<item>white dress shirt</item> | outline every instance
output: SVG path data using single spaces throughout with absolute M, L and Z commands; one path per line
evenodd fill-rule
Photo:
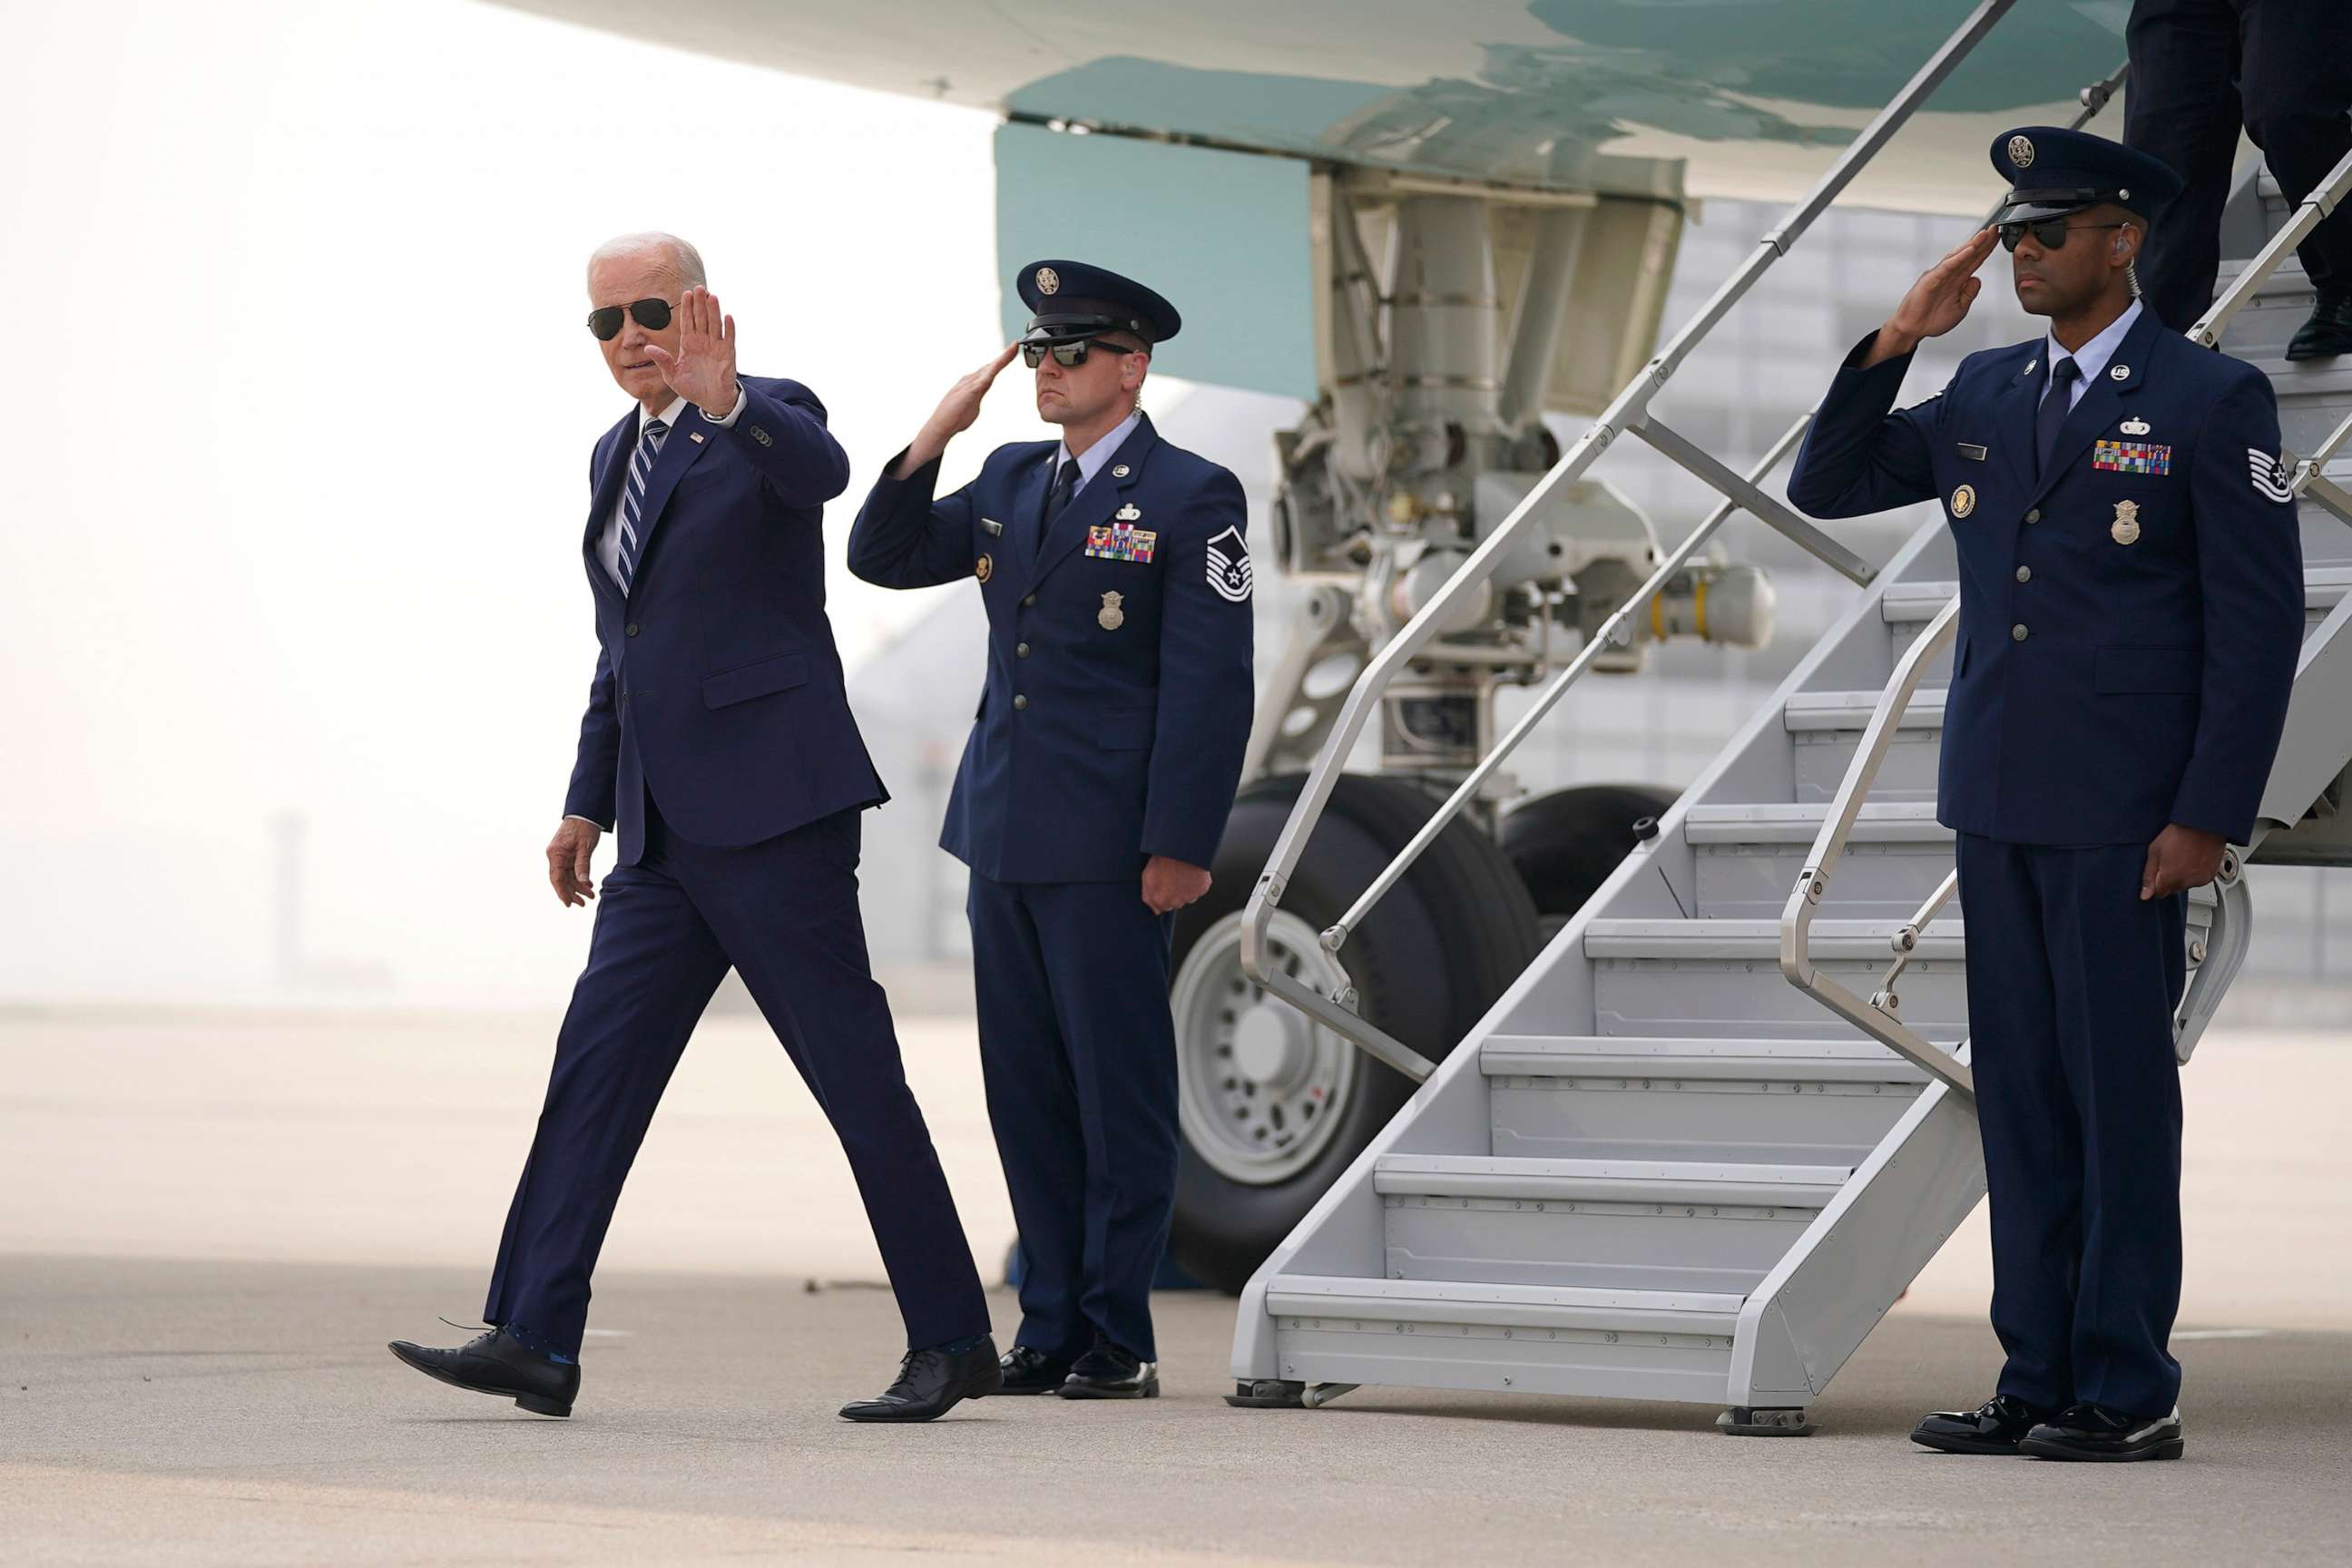
M 598 559 L 616 586 L 623 585 L 618 559 L 621 542 L 621 529 L 627 495 L 625 480 L 596 546 Z M 748 395 L 739 384 L 739 395 L 732 408 L 722 417 L 714 417 L 705 411 L 698 416 L 707 423 L 721 427 L 731 427 L 748 405 Z M 670 430 L 664 443 L 677 437 L 678 424 L 688 405 L 683 396 L 675 398 L 657 416 Z M 640 405 L 635 437 L 622 461 L 633 462 L 635 446 L 642 442 L 645 427 L 649 417 Z
M 1139 408 L 1078 456 L 1079 478 L 1073 490 L 1073 499 L 1107 464 L 1140 421 L 1141 412 Z M 1053 474 L 1058 477 L 1063 463 L 1071 458 L 1066 440 L 1057 446 Z
M 2077 350 L 2068 352 L 2052 335 L 2045 338 L 2047 363 L 2053 371 L 2061 360 L 2071 357 L 2082 374 L 2069 389 L 2069 413 L 2079 403 L 2090 383 L 2105 371 L 2124 339 L 2143 310 L 2141 302 L 2136 298 L 2116 320 Z M 2046 399 L 2051 382 L 2045 377 L 2042 397 Z

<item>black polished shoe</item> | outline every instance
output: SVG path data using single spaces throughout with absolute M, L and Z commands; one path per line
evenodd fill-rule
M 2008 1394 L 1998 1394 L 1972 1412 L 1938 1412 L 1925 1416 L 1912 1434 L 1911 1441 L 1943 1452 L 2016 1457 L 2022 1437 L 2051 1414 Z
M 1018 1344 L 1002 1359 L 1003 1384 L 997 1392 L 1000 1395 L 1043 1395 L 1055 1393 L 1068 1374 L 1072 1364 L 1068 1360 L 1050 1356 L 1032 1347 Z
M 2294 335 L 2284 352 L 2285 360 L 2295 361 L 2337 356 L 2352 352 L 2352 288 L 2322 289 L 2317 296 L 2314 312 Z
M 560 1363 L 541 1352 L 527 1348 L 501 1326 L 454 1349 L 427 1348 L 407 1342 L 391 1342 L 387 1348 L 403 1363 L 441 1382 L 483 1394 L 511 1398 L 518 1406 L 533 1414 L 568 1418 L 581 1383 L 578 1364 Z
M 962 1400 L 998 1393 L 1004 1378 L 992 1337 L 983 1336 L 978 1344 L 960 1352 L 935 1347 L 908 1352 L 903 1359 L 898 1377 L 877 1398 L 845 1404 L 838 1413 L 843 1419 L 858 1422 L 926 1422 L 942 1415 Z
M 2182 1424 L 2177 1407 L 2166 1416 L 2153 1417 L 2131 1415 L 2094 1404 L 2082 1403 L 2032 1428 L 2019 1445 L 2021 1452 L 2036 1458 L 2066 1460 L 2111 1462 L 2180 1458 L 2185 1449 Z
M 1068 1375 L 1056 1391 L 1062 1399 L 1142 1399 L 1158 1397 L 1160 1391 L 1156 1363 L 1146 1361 L 1099 1335 L 1094 1347 L 1073 1363 Z

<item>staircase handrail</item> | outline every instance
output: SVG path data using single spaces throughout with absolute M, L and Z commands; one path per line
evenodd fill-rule
M 1872 582 L 1875 569 L 1807 520 L 1756 488 L 1769 462 L 1745 479 L 1651 416 L 1650 405 L 1695 348 L 1817 219 L 2017 1 L 1979 0 L 1979 4 L 1759 243 L 1754 252 L 1626 385 L 1410 621 L 1369 662 L 1345 700 L 1246 905 L 1242 930 L 1242 967 L 1254 982 L 1407 1076 L 1425 1080 L 1435 1064 L 1353 1011 L 1354 990 L 1343 983 L 1330 997 L 1291 977 L 1270 948 L 1270 923 L 1357 740 L 1388 687 L 1492 574 L 1554 492 L 1584 475 L 1618 435 L 1635 434 L 1727 498 L 1718 515 L 1744 508 L 1858 584 Z M 1360 899 L 1351 915 L 1325 933 L 1324 946 L 1335 955 L 1370 901 Z M 1546 707 L 1593 660 L 1591 643 L 1547 698 Z M 1449 812 L 1432 821 L 1407 848 L 1415 856 L 1453 819 Z M 2112 78 L 2083 93 L 2086 120 L 2113 92 Z M 1620 626 L 1660 579 L 1654 576 L 1612 616 Z M 1384 893 L 1412 863 L 1406 857 L 1375 885 Z M 1677 555 L 1694 548 L 1720 521 L 1712 517 Z M 1476 776 L 1483 779 L 1508 751 L 1499 747 Z M 1467 785 L 1447 804 L 1456 813 L 1470 796 Z M 1525 722 L 1512 731 L 1512 746 L 1530 728 Z
M 1780 968 L 1790 983 L 1849 1022 L 1964 1095 L 1974 1097 L 1969 1066 L 1903 1023 L 1893 982 L 1916 950 L 1922 931 L 1951 892 L 1952 879 L 1948 878 L 1914 917 L 1894 934 L 1891 942 L 1896 962 L 1874 994 L 1867 1000 L 1819 971 L 1810 953 L 1811 925 L 1871 788 L 1929 665 L 1950 647 L 1957 636 L 1958 599 L 1956 594 L 1902 657 L 1879 698 L 1853 759 L 1818 832 L 1781 915 Z

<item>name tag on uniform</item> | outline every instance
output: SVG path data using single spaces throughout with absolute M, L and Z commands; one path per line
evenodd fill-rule
M 983 530 L 992 536 L 1001 536 L 1004 526 L 998 521 L 982 517 L 981 521 Z
M 1090 558 L 1108 559 L 1137 563 L 1151 563 L 1156 547 L 1157 531 L 1139 530 L 1123 524 L 1089 527 L 1085 555 Z
M 1962 442 L 1957 444 L 1958 452 L 1960 456 L 1970 460 L 1979 461 L 1987 460 L 1988 449 L 1985 446 Z
M 2095 445 L 2094 469 L 2163 476 L 2169 474 L 2170 446 L 2150 443 L 2099 440 Z

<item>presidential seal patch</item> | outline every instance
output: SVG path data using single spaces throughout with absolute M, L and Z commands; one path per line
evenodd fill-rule
M 1964 519 L 1971 514 L 1976 505 L 1976 494 L 1972 486 L 1964 484 L 1955 489 L 1950 500 L 1950 509 L 1955 518 Z
M 991 555 L 983 553 L 977 558 L 974 571 L 977 581 L 983 584 L 989 582 L 992 574 L 992 559 Z
M 2111 526 L 2111 536 L 2118 545 L 2128 546 L 2136 542 L 2140 536 L 2140 527 L 2137 520 L 2139 508 L 2137 502 L 2126 500 L 2116 502 L 2115 519 Z

